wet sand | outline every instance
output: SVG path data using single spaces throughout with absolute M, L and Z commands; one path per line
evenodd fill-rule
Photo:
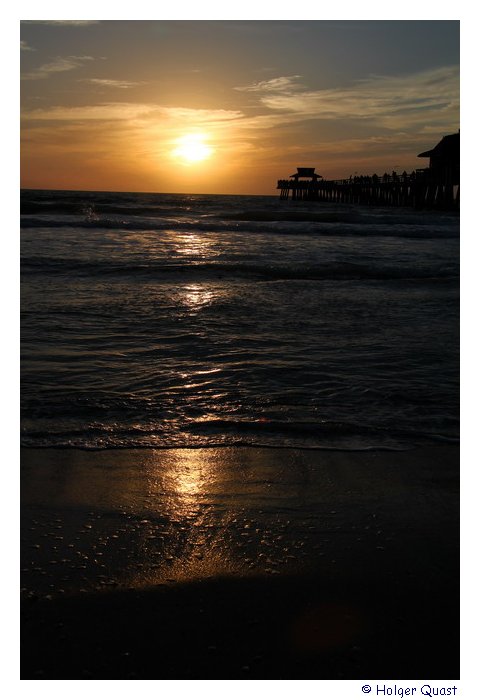
M 23 449 L 22 459 L 22 679 L 264 679 L 459 678 L 459 566 L 458 447 L 447 446 L 401 452 L 347 452 L 245 448 L 89 451 Z

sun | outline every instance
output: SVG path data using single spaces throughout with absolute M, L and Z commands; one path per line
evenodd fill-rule
M 206 143 L 207 137 L 202 134 L 187 134 L 177 140 L 176 147 L 172 152 L 173 157 L 182 161 L 187 164 L 197 163 L 207 159 L 213 154 L 213 148 Z

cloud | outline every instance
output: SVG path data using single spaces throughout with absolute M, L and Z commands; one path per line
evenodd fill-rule
M 40 109 L 35 109 L 25 113 L 24 118 L 32 120 L 51 121 L 91 121 L 120 120 L 127 121 L 135 119 L 156 117 L 157 119 L 177 124 L 194 125 L 209 125 L 228 122 L 243 118 L 243 112 L 233 110 L 197 109 L 178 107 L 170 107 L 153 104 L 120 102 L 110 102 L 101 104 L 73 107 L 55 107 Z
M 67 57 L 58 57 L 50 63 L 44 64 L 34 71 L 22 75 L 22 79 L 27 80 L 32 80 L 45 79 L 56 73 L 68 71 L 82 67 L 87 62 L 95 60 L 92 56 L 69 56 Z
M 29 20 L 22 20 L 20 24 L 33 24 L 56 25 L 86 26 L 89 25 L 97 24 L 101 21 L 97 20 Z
M 29 46 L 27 42 L 23 40 L 21 40 L 20 43 L 20 49 L 23 51 L 35 51 L 36 49 L 32 48 L 34 47 Z
M 295 121 L 299 119 L 320 119 L 335 120 L 344 119 L 368 120 L 373 124 L 395 129 L 405 125 L 413 125 L 433 121 L 458 120 L 459 98 L 459 74 L 457 66 L 448 66 L 406 76 L 370 76 L 350 86 L 330 89 L 308 90 L 297 82 L 298 76 L 282 77 L 235 89 L 258 94 L 260 105 L 272 112 L 281 113 Z
M 238 91 L 249 92 L 257 92 L 261 93 L 264 92 L 268 93 L 273 92 L 284 92 L 293 91 L 295 92 L 303 87 L 296 81 L 302 76 L 298 75 L 294 75 L 292 76 L 283 76 L 263 81 L 261 81 L 245 86 L 235 87 L 234 89 Z
M 241 111 L 237 110 L 211 109 L 197 109 L 181 107 L 159 107 L 159 111 L 165 116 L 176 121 L 184 121 L 201 124 L 207 124 L 222 122 L 227 122 L 242 119 L 244 115 Z
M 24 138 L 49 152 L 80 152 L 91 153 L 92 157 L 99 158 L 98 149 L 102 148 L 111 154 L 118 154 L 127 142 L 129 152 L 134 153 L 136 158 L 149 159 L 167 156 L 181 134 L 200 133 L 216 148 L 221 148 L 223 153 L 254 151 L 255 145 L 247 134 L 251 128 L 251 124 L 245 125 L 245 117 L 242 111 L 221 109 L 200 109 L 144 103 L 104 102 L 105 103 L 71 107 L 55 106 L 27 110 L 23 113 L 22 126 Z
M 126 89 L 135 87 L 141 85 L 146 84 L 142 81 L 136 82 L 111 79 L 91 78 L 80 79 L 79 82 L 85 82 L 105 87 L 117 88 Z
M 180 127 L 214 127 L 223 130 L 234 124 L 245 133 L 263 132 L 269 129 L 301 124 L 306 121 L 311 122 L 310 131 L 314 122 L 332 122 L 355 123 L 378 133 L 385 131 L 413 131 L 418 133 L 428 127 L 434 131 L 456 128 L 459 108 L 459 85 L 458 66 L 449 66 L 405 76 L 371 76 L 347 86 L 317 90 L 307 89 L 298 75 L 282 76 L 233 89 L 251 94 L 257 106 L 252 110 L 251 102 L 248 109 L 199 109 L 150 103 L 108 102 L 77 107 L 55 107 L 32 111 L 26 115 L 29 119 L 60 121 L 152 119 L 156 118 L 163 124 L 177 122 Z M 33 79 L 44 78 L 54 73 L 81 67 L 90 57 L 69 56 L 44 65 L 26 77 Z M 107 88 L 128 89 L 140 84 L 133 81 L 96 78 L 84 78 L 85 82 Z
M 64 107 L 60 106 L 42 109 L 35 109 L 25 113 L 23 117 L 30 120 L 51 121 L 105 121 L 130 120 L 147 116 L 158 109 L 155 105 L 122 103 L 103 103 L 105 104 L 74 107 Z

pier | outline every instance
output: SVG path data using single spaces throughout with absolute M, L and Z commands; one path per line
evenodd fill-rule
M 459 210 L 460 202 L 460 132 L 443 137 L 433 149 L 417 154 L 421 158 L 429 157 L 429 167 L 417 169 L 409 174 L 404 171 L 400 176 L 394 171 L 390 174 L 357 176 L 339 180 L 327 180 L 315 172 L 315 168 L 298 167 L 296 172 L 287 179 L 279 180 L 277 185 L 281 200 L 300 200 L 339 203 L 407 207 L 422 209 Z
M 299 179 L 279 180 L 277 187 L 280 191 L 280 200 L 300 200 L 337 203 L 424 208 L 451 210 L 459 210 L 460 198 L 460 185 L 449 183 L 436 183 L 420 170 L 408 175 L 385 175 L 381 178 L 374 176 L 362 176 L 344 180 L 329 180 L 319 179 L 304 181 Z

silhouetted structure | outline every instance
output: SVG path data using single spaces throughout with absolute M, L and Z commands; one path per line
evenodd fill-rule
M 315 168 L 308 167 L 297 167 L 297 173 L 292 174 L 289 181 L 279 181 L 279 188 L 280 186 L 280 182 L 285 182 L 289 185 L 281 191 L 280 199 L 288 199 L 290 189 L 292 193 L 292 199 L 316 199 L 317 185 L 318 181 L 323 178 L 315 172 Z
M 309 168 L 301 167 L 297 168 L 297 172 L 289 177 L 294 178 L 295 181 L 299 181 L 300 178 L 308 178 L 312 181 L 316 181 L 322 177 L 315 173 L 315 168 L 307 167 Z
M 277 187 L 280 191 L 280 199 L 287 200 L 291 194 L 292 200 L 304 200 L 343 203 L 380 205 L 457 210 L 460 202 L 460 133 L 446 136 L 431 150 L 422 153 L 417 157 L 430 157 L 429 168 L 418 169 L 408 175 L 405 171 L 399 176 L 394 170 L 391 174 L 365 176 L 356 176 L 341 180 L 324 180 L 322 176 L 315 173 L 315 168 L 299 167 L 289 180 L 278 180 Z
M 460 181 L 460 132 L 445 136 L 433 149 L 418 154 L 419 158 L 430 157 L 429 168 L 422 170 L 431 181 L 439 184 L 450 185 L 458 185 Z

